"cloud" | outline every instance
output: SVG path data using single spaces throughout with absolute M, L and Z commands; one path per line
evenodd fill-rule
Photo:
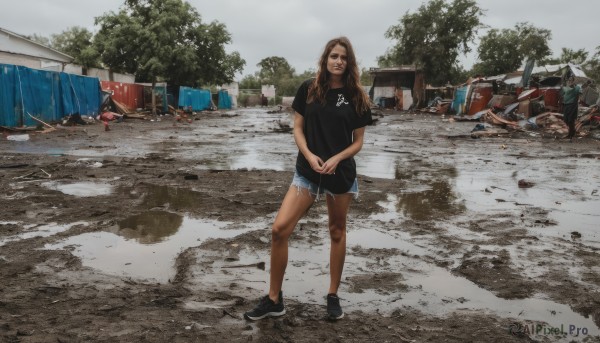
M 350 38 L 362 67 L 376 67 L 376 58 L 384 54 L 392 42 L 384 37 L 385 31 L 406 13 L 416 11 L 424 1 L 410 0 L 399 1 L 393 0 L 222 0 L 214 1 L 190 0 L 205 22 L 216 20 L 225 24 L 232 37 L 232 43 L 227 47 L 227 51 L 238 51 L 247 63 L 243 75 L 252 74 L 257 70 L 256 64 L 267 56 L 283 56 L 299 73 L 316 66 L 318 58 L 326 42 L 335 36 L 344 35 Z M 546 28 L 552 31 L 550 46 L 556 56 L 560 54 L 561 48 L 582 49 L 593 52 L 600 43 L 597 33 L 600 28 L 598 17 L 600 2 L 595 0 L 582 0 L 575 2 L 552 0 L 537 2 L 506 0 L 502 1 L 479 1 L 479 6 L 485 9 L 484 23 L 495 28 L 512 28 L 518 22 L 528 22 L 539 28 Z M 110 11 L 117 12 L 124 1 L 120 0 L 86 1 L 76 0 L 19 0 L 6 7 L 0 12 L 0 26 L 12 31 L 27 35 L 37 33 L 46 36 L 60 32 L 72 26 L 83 26 L 95 33 L 94 18 Z M 460 59 L 468 69 L 475 62 L 476 54 L 472 53 Z

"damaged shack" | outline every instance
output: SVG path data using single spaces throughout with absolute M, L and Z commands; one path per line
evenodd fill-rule
M 425 85 L 424 74 L 422 70 L 416 68 L 415 66 L 406 65 L 397 67 L 383 68 L 372 68 L 368 71 L 373 79 L 372 87 L 369 92 L 369 95 L 374 104 L 382 108 L 393 108 L 399 110 L 407 110 L 420 107 L 425 100 Z

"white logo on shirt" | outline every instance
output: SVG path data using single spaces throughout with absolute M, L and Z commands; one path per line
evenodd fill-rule
M 336 105 L 338 107 L 339 107 L 343 104 L 349 104 L 345 99 L 343 95 L 344 94 L 338 94 L 338 99 Z

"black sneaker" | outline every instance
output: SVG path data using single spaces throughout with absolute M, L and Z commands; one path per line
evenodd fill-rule
M 258 320 L 267 317 L 276 317 L 284 315 L 286 312 L 282 297 L 282 293 L 280 290 L 279 295 L 279 301 L 276 305 L 267 295 L 261 298 L 259 304 L 252 310 L 244 313 L 244 318 L 248 320 Z
M 344 317 L 344 313 L 340 305 L 340 301 L 339 297 L 335 294 L 328 294 L 327 297 L 327 309 L 328 319 L 333 320 L 338 320 Z

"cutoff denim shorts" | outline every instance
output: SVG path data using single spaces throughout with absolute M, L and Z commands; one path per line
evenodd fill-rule
M 319 196 L 325 193 L 334 197 L 336 195 L 327 189 L 323 187 L 318 184 L 311 181 L 299 174 L 296 169 L 292 182 L 292 186 L 307 189 L 311 195 L 316 196 L 318 201 Z M 349 191 L 345 194 L 353 194 L 354 198 L 357 198 L 359 193 L 357 180 L 356 177 Z

